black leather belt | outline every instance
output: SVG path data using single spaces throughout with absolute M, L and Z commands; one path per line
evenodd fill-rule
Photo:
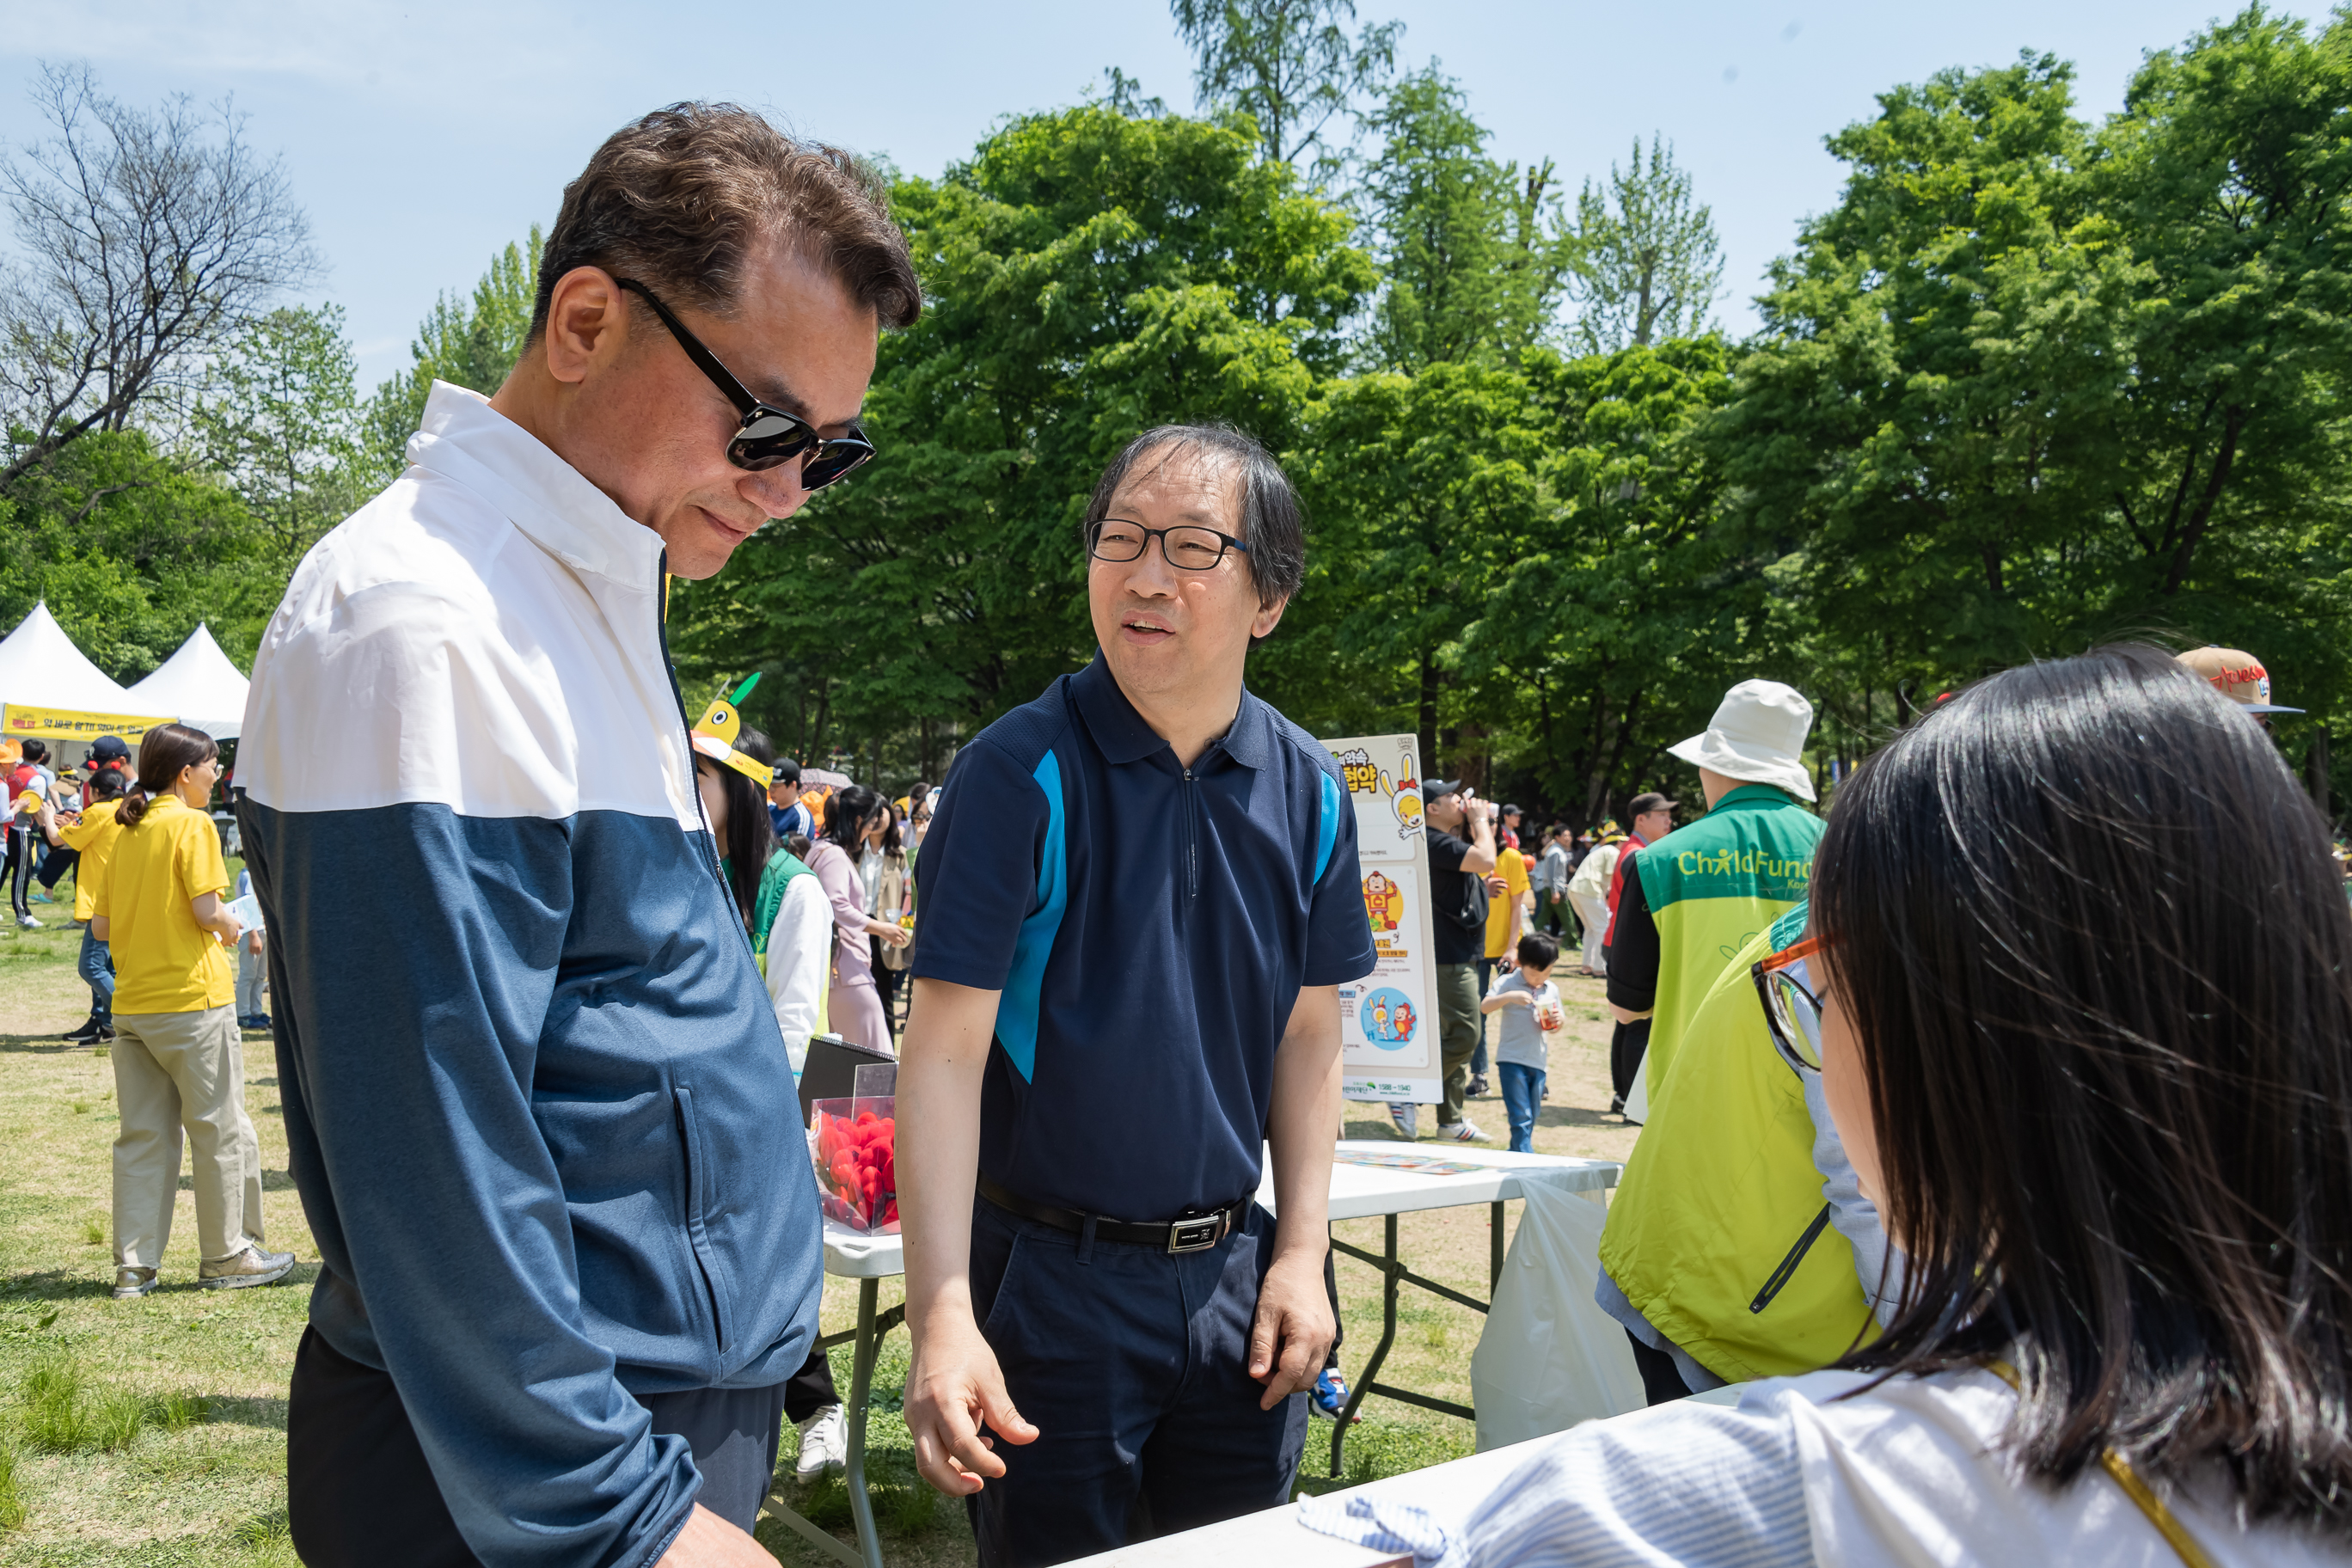
M 1013 1215 L 1073 1234 L 1085 1235 L 1090 1225 L 1095 1240 L 1146 1246 L 1178 1254 L 1207 1250 L 1244 1227 L 1252 1197 L 1207 1214 L 1182 1215 L 1170 1222 L 1144 1224 L 1113 1219 L 1034 1203 L 1010 1191 L 983 1174 L 977 1179 L 980 1196 Z

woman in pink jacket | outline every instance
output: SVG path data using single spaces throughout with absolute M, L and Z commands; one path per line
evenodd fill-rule
M 822 884 L 833 910 L 836 931 L 827 1013 L 833 1032 L 852 1042 L 887 1051 L 895 1048 L 872 970 L 869 936 L 894 947 L 905 945 L 911 934 L 894 921 L 886 922 L 866 914 L 866 890 L 856 863 L 866 833 L 878 824 L 885 807 L 882 798 L 871 789 L 853 784 L 835 792 L 824 803 L 824 825 L 806 861 Z

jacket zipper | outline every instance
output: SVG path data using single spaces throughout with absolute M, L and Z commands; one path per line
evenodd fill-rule
M 705 813 L 695 774 L 691 724 L 667 641 L 667 576 L 666 547 L 661 552 L 657 572 L 656 635 L 662 667 L 672 689 L 675 707 L 680 720 L 680 734 L 688 763 L 686 783 L 710 845 L 711 858 L 706 864 L 728 899 L 729 908 L 733 908 L 732 893 L 728 891 L 719 865 L 719 852 L 715 834 Z
M 1832 1210 L 1826 1203 L 1792 1247 L 1772 1272 L 1748 1308 L 1751 1314 L 1761 1314 L 1790 1281 L 1801 1262 L 1830 1221 Z

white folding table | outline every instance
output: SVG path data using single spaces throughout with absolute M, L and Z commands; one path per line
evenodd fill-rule
M 1479 1166 L 1475 1173 L 1437 1174 L 1334 1161 L 1328 1214 L 1332 1221 L 1380 1216 L 1385 1218 L 1385 1255 L 1377 1255 L 1332 1237 L 1333 1248 L 1381 1269 L 1384 1279 L 1383 1332 L 1334 1428 L 1329 1474 L 1340 1475 L 1346 1431 L 1365 1396 L 1373 1394 L 1465 1418 L 1475 1417 L 1472 1408 L 1375 1382 L 1395 1336 L 1399 1285 L 1408 1283 L 1485 1313 L 1490 1304 L 1407 1270 L 1398 1258 L 1399 1214 L 1484 1203 L 1491 1206 L 1490 1289 L 1501 1274 L 1505 1247 L 1505 1204 L 1535 1182 L 1567 1192 L 1613 1188 L 1622 1170 L 1617 1162 L 1403 1142 L 1392 1140 L 1340 1141 L 1339 1155 L 1401 1156 Z M 883 1568 L 864 1473 L 868 1401 L 880 1342 L 906 1317 L 903 1304 L 877 1311 L 879 1281 L 904 1273 L 902 1240 L 898 1235 L 865 1236 L 828 1220 L 824 1224 L 825 1273 L 860 1281 L 856 1326 L 820 1340 L 820 1349 L 848 1342 L 854 1346 L 853 1374 L 846 1402 L 847 1446 L 844 1475 L 859 1549 L 853 1551 L 771 1492 L 768 1511 L 816 1545 L 854 1568 Z M 1256 1199 L 1271 1212 L 1276 1210 L 1269 1160 Z

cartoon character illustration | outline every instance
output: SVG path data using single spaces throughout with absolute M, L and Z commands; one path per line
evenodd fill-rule
M 1408 1041 L 1413 1037 L 1415 1016 L 1410 1002 L 1399 1003 L 1394 1012 L 1395 1029 L 1393 1037 L 1400 1041 Z
M 1388 1037 L 1389 1010 L 1387 1002 L 1384 994 L 1375 998 L 1370 1006 L 1371 1026 L 1370 1035 L 1376 1039 Z
M 1393 932 L 1399 930 L 1403 908 L 1403 890 L 1395 881 L 1375 869 L 1364 878 L 1363 891 L 1369 922 L 1375 934 Z
M 1400 823 L 1399 837 L 1410 840 L 1423 830 L 1423 805 L 1418 778 L 1403 775 L 1396 781 L 1391 797 L 1391 804 Z M 1402 754 L 1401 769 L 1410 776 L 1414 762 L 1410 752 Z

